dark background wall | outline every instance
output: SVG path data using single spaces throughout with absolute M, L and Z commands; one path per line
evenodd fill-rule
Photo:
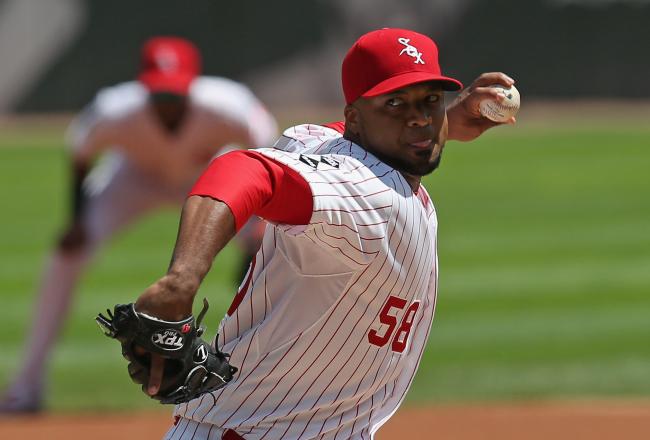
M 342 2 L 288 0 L 280 2 L 226 2 L 214 0 L 175 1 L 171 0 L 87 0 L 87 23 L 80 36 L 46 72 L 32 89 L 17 103 L 16 110 L 24 112 L 74 110 L 86 103 L 100 87 L 133 78 L 136 73 L 140 45 L 149 35 L 174 34 L 192 38 L 203 52 L 205 72 L 241 79 L 251 72 L 264 76 L 264 69 L 285 59 L 316 56 L 323 45 L 339 38 L 341 45 L 331 56 L 332 75 L 337 75 L 339 62 L 348 45 L 371 26 L 379 27 L 391 21 L 387 18 L 370 24 L 349 14 Z M 444 31 L 420 22 L 412 28 L 432 34 L 441 45 L 442 63 L 446 71 L 467 83 L 482 71 L 503 70 L 513 74 L 528 98 L 572 98 L 577 97 L 650 98 L 650 3 L 645 1 L 587 1 L 575 2 L 543 0 L 465 0 L 452 26 L 447 26 Z M 319 99 L 340 102 L 340 94 L 335 85 L 326 85 L 333 90 L 319 94 Z M 293 72 L 287 71 L 278 87 L 291 85 Z M 404 7 L 412 7 L 417 15 L 417 2 L 404 2 Z
M 137 72 L 140 47 L 147 38 L 154 35 L 179 35 L 192 40 L 202 52 L 205 72 L 236 77 L 246 71 L 260 67 L 273 60 L 285 57 L 308 46 L 315 46 L 323 37 L 326 20 L 309 20 L 304 18 L 325 16 L 325 3 L 295 0 L 283 0 L 281 9 L 272 1 L 163 0 L 88 0 L 87 24 L 80 37 L 47 72 L 32 91 L 18 104 L 17 111 L 43 111 L 76 109 L 86 103 L 100 87 L 134 78 Z
M 444 64 L 451 70 L 467 80 L 476 72 L 503 69 L 506 65 L 509 72 L 516 72 L 517 80 L 528 96 L 551 97 L 605 97 L 648 98 L 650 94 L 650 2 L 592 2 L 595 4 L 561 4 L 539 0 L 515 1 L 509 0 L 476 1 L 460 19 L 461 25 L 443 36 L 441 43 L 446 50 Z

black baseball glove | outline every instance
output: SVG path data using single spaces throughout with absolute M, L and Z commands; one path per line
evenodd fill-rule
M 163 379 L 158 393 L 151 397 L 165 404 L 176 404 L 186 402 L 206 393 L 219 389 L 228 383 L 237 369 L 228 363 L 229 355 L 221 352 L 200 338 L 205 329 L 199 326 L 208 308 L 208 301 L 204 299 L 204 306 L 195 324 L 193 315 L 179 322 L 165 321 L 136 311 L 133 303 L 116 305 L 113 312 L 107 310 L 108 317 L 100 314 L 96 317 L 96 321 L 107 336 L 117 339 L 121 343 L 123 356 L 129 361 L 128 372 L 134 382 L 142 385 L 142 389 L 146 393 L 150 372 L 150 353 L 155 353 L 165 358 Z

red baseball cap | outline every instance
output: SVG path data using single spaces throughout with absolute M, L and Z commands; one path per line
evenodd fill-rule
M 201 59 L 198 49 L 188 40 L 177 37 L 154 37 L 145 42 L 142 51 L 141 66 L 138 80 L 142 83 L 152 92 L 167 92 L 182 95 L 186 95 L 193 79 L 200 74 L 201 66 Z
M 381 95 L 412 84 L 429 81 L 441 81 L 444 90 L 453 91 L 460 90 L 463 86 L 458 80 L 442 75 L 438 59 L 438 47 L 428 36 L 409 30 L 393 28 L 385 28 L 367 33 L 358 39 L 345 56 L 342 67 L 342 82 L 346 103 L 350 104 L 360 97 L 371 97 Z

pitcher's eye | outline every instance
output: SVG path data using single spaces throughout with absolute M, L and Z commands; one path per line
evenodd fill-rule
M 391 98 L 386 101 L 386 105 L 390 107 L 396 107 L 404 103 L 404 102 L 402 99 L 398 98 Z

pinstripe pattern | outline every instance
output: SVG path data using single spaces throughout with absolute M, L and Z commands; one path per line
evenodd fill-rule
M 436 214 L 423 187 L 416 196 L 401 175 L 331 129 L 314 125 L 290 128 L 273 149 L 259 149 L 261 153 L 285 163 L 303 175 L 312 188 L 314 207 L 310 225 L 268 225 L 263 243 L 247 280 L 243 283 L 236 302 L 221 323 L 219 345 L 232 354 L 231 363 L 241 368 L 231 383 L 223 389 L 175 408 L 182 420 L 167 434 L 169 440 L 203 438 L 230 427 L 247 439 L 368 439 L 395 412 L 412 381 L 431 327 L 436 298 Z M 382 343 L 370 342 L 371 330 Z M 321 154 L 336 161 L 320 161 Z M 309 154 L 309 160 L 301 160 L 300 154 Z

